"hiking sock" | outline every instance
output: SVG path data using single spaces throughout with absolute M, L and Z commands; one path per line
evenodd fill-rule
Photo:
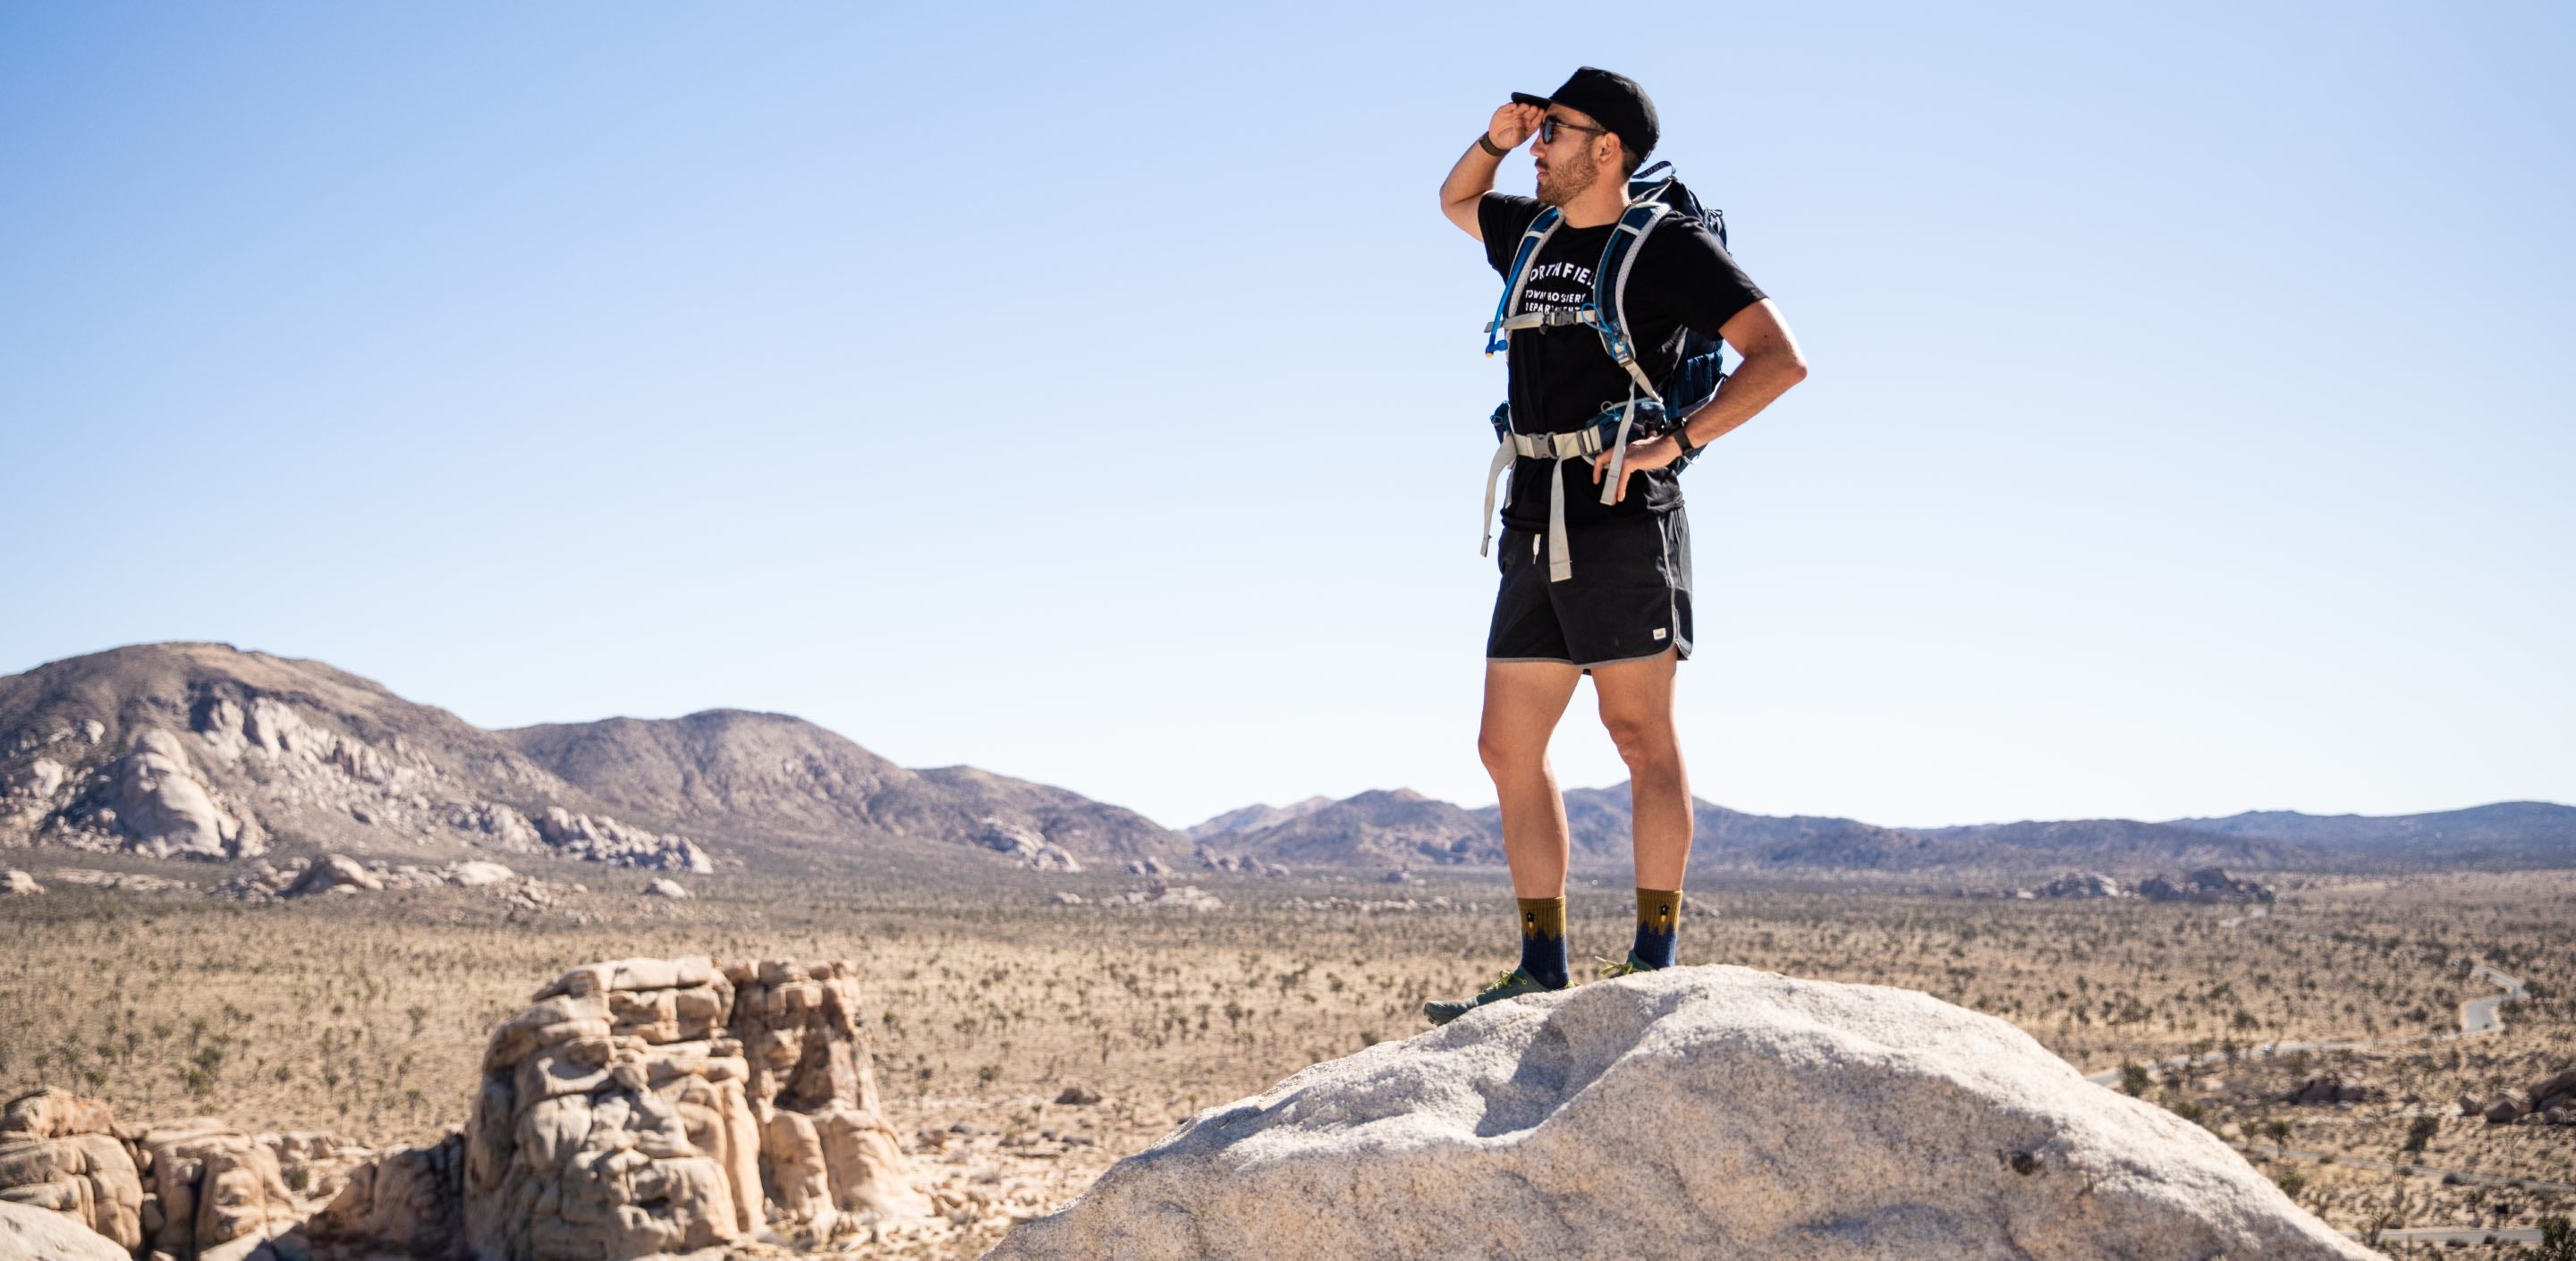
M 1567 899 L 1561 895 L 1553 898 L 1540 899 L 1518 898 L 1522 943 L 1521 970 L 1550 988 L 1562 988 L 1568 983 L 1570 966 L 1566 941 Z
M 1678 918 L 1684 896 L 1680 890 L 1655 890 L 1637 888 L 1637 930 L 1632 952 L 1641 965 L 1655 970 L 1676 966 Z

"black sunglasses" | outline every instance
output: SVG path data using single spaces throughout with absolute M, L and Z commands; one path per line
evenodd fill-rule
M 1582 126 L 1553 117 L 1547 117 L 1542 120 L 1536 131 L 1537 138 L 1543 143 L 1552 143 L 1560 130 L 1573 130 L 1598 135 L 1608 134 L 1608 129 Z

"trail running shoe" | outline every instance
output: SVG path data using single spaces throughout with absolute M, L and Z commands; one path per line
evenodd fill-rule
M 1528 994 L 1552 992 L 1564 986 L 1550 987 L 1516 967 L 1499 975 L 1498 979 L 1480 990 L 1475 997 L 1461 1001 L 1430 1001 L 1422 1005 L 1423 1014 L 1435 1025 L 1443 1025 L 1480 1006 Z

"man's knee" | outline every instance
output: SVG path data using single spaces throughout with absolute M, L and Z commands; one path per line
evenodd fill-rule
M 1603 722 L 1621 758 L 1634 771 L 1662 768 L 1679 762 L 1677 731 L 1668 716 L 1649 717 L 1605 712 Z
M 1546 743 L 1513 738 L 1487 729 L 1479 733 L 1477 754 L 1490 775 L 1497 779 L 1536 772 L 1545 765 Z

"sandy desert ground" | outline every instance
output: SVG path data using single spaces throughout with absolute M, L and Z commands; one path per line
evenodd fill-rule
M 1214 912 L 1101 906 L 1137 879 L 996 871 L 976 865 L 832 880 L 702 877 L 683 902 L 639 896 L 648 874 L 570 866 L 538 874 L 588 886 L 547 909 L 517 907 L 473 889 L 436 888 L 243 905 L 188 891 L 84 888 L 51 875 L 60 866 L 107 866 L 207 884 L 205 868 L 20 851 L 51 891 L 0 906 L 12 948 L 0 966 L 0 1090 L 68 1085 L 138 1120 L 210 1112 L 247 1129 L 329 1131 L 374 1147 L 430 1140 L 462 1119 L 486 1033 L 551 978 L 583 962 L 634 955 L 852 959 L 865 977 L 885 1098 L 918 1168 L 964 1203 L 951 1228 L 888 1251 L 971 1257 L 1017 1218 L 1052 1208 L 1195 1110 L 1252 1093 L 1307 1064 L 1420 1031 L 1423 998 L 1467 992 L 1512 960 L 1507 887 L 1489 874 L 1398 886 L 1364 881 L 1180 876 L 1226 902 Z M 2459 1114 L 2456 1099 L 2521 1084 L 2576 1059 L 2575 872 L 2352 878 L 2280 877 L 2281 902 L 2257 918 L 2234 906 L 1956 898 L 1945 883 L 1739 875 L 1694 891 L 1683 956 L 1837 980 L 1912 987 L 2012 1021 L 2088 1073 L 2138 1065 L 2123 1085 L 2248 1145 L 2255 1162 L 2338 1227 L 2517 1229 L 2576 1210 L 2576 1126 L 2495 1125 Z M 1578 957 L 1625 950 L 1628 889 L 1578 881 L 1572 939 Z M 2482 962 L 2525 981 L 2531 997 L 2504 1009 L 2504 1032 L 2455 1038 L 2461 1003 L 2498 991 L 2465 965 Z M 2299 1106 L 2281 1096 L 2321 1075 L 2369 1086 L 2367 1102 Z M 2246 1055 L 2267 1042 L 2379 1041 L 2357 1049 Z M 1076 1083 L 1100 1094 L 1093 1105 L 1056 1102 Z M 2145 1067 L 2178 1056 L 2219 1057 L 2186 1069 Z

